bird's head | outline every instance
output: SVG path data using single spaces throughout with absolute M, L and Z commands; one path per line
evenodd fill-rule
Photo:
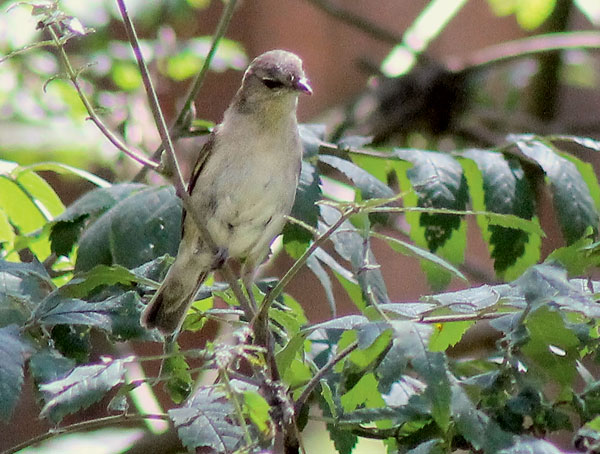
M 257 103 L 282 102 L 290 101 L 294 103 L 299 93 L 312 94 L 312 89 L 302 67 L 302 60 L 296 55 L 290 52 L 282 50 L 273 50 L 262 54 L 254 59 L 245 72 L 241 89 L 238 95 L 244 107 L 250 108 Z

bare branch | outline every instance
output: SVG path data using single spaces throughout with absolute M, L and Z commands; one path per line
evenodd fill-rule
M 237 0 L 229 0 L 226 5 L 218 24 L 212 40 L 211 47 L 197 76 L 193 83 L 184 103 L 177 117 L 171 130 L 171 137 L 176 140 L 185 134 L 184 126 L 185 120 L 190 112 L 193 104 L 202 86 L 221 39 L 225 34 L 234 12 Z M 144 177 L 147 171 L 146 169 L 141 169 L 132 181 L 141 181 Z M 158 160 L 164 148 L 162 143 L 152 156 L 153 160 Z
M 59 54 L 66 68 L 68 77 L 74 86 L 78 94 L 88 113 L 89 117 L 109 141 L 118 149 L 139 163 L 146 167 L 157 170 L 159 166 L 157 163 L 147 158 L 142 154 L 132 150 L 114 133 L 106 126 L 97 114 L 94 108 L 83 91 L 78 79 L 78 72 L 74 70 L 62 43 L 57 33 L 52 25 L 47 27 L 55 44 L 59 51 Z

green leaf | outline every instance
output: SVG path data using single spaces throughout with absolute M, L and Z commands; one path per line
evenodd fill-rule
M 514 215 L 537 222 L 534 213 L 535 208 L 534 193 L 526 176 L 518 160 L 498 153 L 482 150 L 470 150 L 462 154 L 476 165 L 469 165 L 470 161 L 461 160 L 470 189 L 474 210 Z M 485 239 L 489 245 L 491 255 L 494 260 L 494 270 L 504 278 L 515 278 L 540 259 L 541 241 L 540 236 L 517 228 L 495 225 L 491 225 L 487 217 L 477 215 L 477 221 Z
M 74 221 L 85 215 L 95 217 L 105 212 L 119 202 L 132 195 L 142 190 L 149 188 L 147 185 L 136 183 L 125 183 L 121 184 L 117 184 L 107 187 L 101 187 L 86 193 L 67 208 L 65 212 L 58 217 L 57 220 L 64 221 Z
M 62 213 L 66 209 L 58 196 L 47 182 L 41 177 L 31 170 L 24 169 L 13 173 L 15 180 L 45 215 L 46 219 L 51 219 Z
M 176 428 L 180 439 L 185 447 L 189 450 L 204 447 L 210 448 L 218 452 L 232 452 L 239 448 L 243 438 L 243 430 L 232 421 L 238 421 L 234 416 L 236 411 L 227 394 L 215 386 L 203 386 L 198 388 L 194 394 L 182 407 L 169 410 L 168 413 Z
M 175 343 L 173 345 L 174 350 L 172 355 L 165 359 L 163 366 L 163 373 L 168 379 L 165 384 L 165 387 L 171 398 L 176 404 L 180 404 L 185 399 L 186 399 L 192 390 L 193 379 L 189 371 L 189 366 L 183 354 L 177 354 L 180 350 L 179 344 Z
M 456 210 L 465 210 L 468 202 L 468 193 L 467 184 L 460 164 L 452 157 L 446 154 L 419 150 L 404 150 L 396 149 L 393 155 L 414 165 L 406 171 L 403 166 L 397 166 L 397 173 L 403 192 L 407 193 L 403 199 L 405 207 L 442 208 Z M 405 218 L 411 227 L 410 236 L 417 246 L 424 247 L 456 264 L 464 261 L 464 251 L 466 244 L 466 223 L 460 216 L 452 214 L 438 214 L 408 211 Z M 430 284 L 436 288 L 442 288 L 449 284 L 451 275 L 435 266 L 422 261 L 422 267 L 426 271 Z
M 312 255 L 306 260 L 306 265 L 317 278 L 321 284 L 325 292 L 326 297 L 329 307 L 332 316 L 335 317 L 336 313 L 336 306 L 331 279 L 324 268 L 315 256 L 316 255 Z
M 299 132 L 303 147 L 305 158 L 310 158 L 319 154 L 320 147 L 323 142 L 326 132 L 326 125 L 322 124 L 299 124 Z
M 75 361 L 62 355 L 58 351 L 51 348 L 45 348 L 33 354 L 29 361 L 28 366 L 36 384 L 54 381 L 65 376 L 69 372 L 76 367 Z
M 350 390 L 341 396 L 340 401 L 345 412 L 350 412 L 361 406 L 365 406 L 368 408 L 377 408 L 385 406 L 385 402 L 378 390 L 377 379 L 373 373 L 368 373 L 361 378 Z
M 103 265 L 98 265 L 88 271 L 81 273 L 77 273 L 70 282 L 61 288 L 61 293 L 66 296 L 77 298 L 81 298 L 89 295 L 100 286 L 112 286 L 118 284 L 125 286 L 130 286 L 134 283 L 143 284 L 157 289 L 158 284 L 154 281 L 146 278 L 135 273 L 120 265 L 109 266 Z
M 412 244 L 393 237 L 377 233 L 372 231 L 371 234 L 372 236 L 386 241 L 391 248 L 397 252 L 399 252 L 407 256 L 418 258 L 422 260 L 428 261 L 432 264 L 441 268 L 451 273 L 455 276 L 466 281 L 466 277 L 454 266 L 438 256 L 426 250 Z
M 181 230 L 181 201 L 176 196 L 172 187 L 148 188 L 135 193 L 119 202 L 99 217 L 84 233 L 81 237 L 75 271 L 86 271 L 100 264 L 110 265 L 117 264 L 130 268 L 140 265 L 167 253 L 173 256 L 177 253 Z
M 388 186 L 362 168 L 350 161 L 331 155 L 319 155 L 319 160 L 325 163 L 341 172 L 352 181 L 355 186 L 360 190 L 363 199 L 378 198 L 387 198 L 392 197 L 396 194 Z
M 589 189 L 575 165 L 570 161 L 561 156 L 552 148 L 544 143 L 534 140 L 517 140 L 516 144 L 521 152 L 538 163 L 544 171 L 549 181 L 553 196 L 554 207 L 565 238 L 568 244 L 573 243 L 585 234 L 586 229 L 590 226 L 597 229 L 599 218 L 595 205 Z
M 88 181 L 101 188 L 107 188 L 111 186 L 111 184 L 105 180 L 87 171 L 59 162 L 40 162 L 24 167 L 25 170 L 42 171 L 52 171 L 61 175 L 71 175 L 76 176 Z
M 72 221 L 57 221 L 51 228 L 50 238 L 51 244 L 51 251 L 58 256 L 68 256 L 79 238 L 84 227 L 84 223 L 87 216 L 84 215 Z
M 34 315 L 36 322 L 47 326 L 63 324 L 68 325 L 75 325 L 92 326 L 109 331 L 111 325 L 106 306 L 102 303 L 89 303 L 82 300 L 70 298 L 66 298 L 57 293 L 53 293 L 41 302 Z
M 429 342 L 429 349 L 433 352 L 442 352 L 455 345 L 461 340 L 464 334 L 475 322 L 473 321 L 459 321 L 457 322 L 449 322 L 436 324 L 435 326 Z
M 23 369 L 26 356 L 33 350 L 21 333 L 18 326 L 14 325 L 9 325 L 4 327 L 0 328 L 0 418 L 8 422 L 19 400 L 24 379 Z
M 258 428 L 260 432 L 267 435 L 273 424 L 270 415 L 270 406 L 267 402 L 264 397 L 257 392 L 253 391 L 246 391 L 242 394 L 243 396 L 246 410 L 250 419 L 254 425 Z
M 42 300 L 54 289 L 54 285 L 43 266 L 39 262 L 35 261 L 28 263 L 13 263 L 0 260 L 0 326 L 6 326 L 12 324 L 22 325 L 28 320 L 37 304 Z
M 344 259 L 349 261 L 352 265 L 354 275 L 358 281 L 364 295 L 372 294 L 376 301 L 381 303 L 385 303 L 389 301 L 385 284 L 379 267 L 372 252 L 363 238 L 356 230 L 349 221 L 344 221 L 340 227 L 331 237 L 337 253 Z M 341 216 L 339 212 L 331 207 L 323 205 L 321 208 L 321 214 L 324 220 L 328 225 L 332 225 L 338 221 Z M 364 309 L 359 306 L 359 309 Z
M 578 350 L 579 340 L 573 330 L 567 328 L 561 314 L 543 306 L 528 316 L 525 322 L 530 338 L 528 342 L 522 347 L 522 351 L 538 366 L 541 372 L 547 374 L 563 386 L 571 385 L 576 374 L 575 362 L 579 357 Z
M 489 416 L 479 409 L 472 403 L 467 394 L 457 383 L 452 383 L 452 392 L 451 409 L 454 422 L 455 421 L 457 431 L 477 450 L 483 450 L 487 453 L 493 453 L 512 444 L 512 435 L 502 430 L 495 421 L 489 418 Z
M 315 202 L 320 200 L 322 195 L 319 183 L 319 176 L 316 168 L 310 164 L 303 161 L 299 182 L 291 215 L 293 218 L 297 219 L 310 226 L 316 228 L 319 214 L 319 209 Z M 283 242 L 287 252 L 291 256 L 296 259 L 305 251 L 313 237 L 313 233 L 295 223 L 288 222 L 284 227 L 283 232 Z
M 40 417 L 49 417 L 55 424 L 59 422 L 67 415 L 88 407 L 103 398 L 107 392 L 124 381 L 125 364 L 132 361 L 133 357 L 119 359 L 106 359 L 100 364 L 81 366 L 74 369 L 64 378 L 40 385 L 40 390 L 44 396 L 45 404 L 40 413 Z

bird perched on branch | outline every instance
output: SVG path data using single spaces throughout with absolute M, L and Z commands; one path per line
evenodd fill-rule
M 299 93 L 311 94 L 312 90 L 302 68 L 302 60 L 294 54 L 280 49 L 264 53 L 253 60 L 245 72 L 241 86 L 224 115 L 223 121 L 215 129 L 199 155 L 188 186 L 191 202 L 202 218 L 204 226 L 219 249 L 228 257 L 238 259 L 243 263 L 241 275 L 247 288 L 251 285 L 256 268 L 264 259 L 275 236 L 279 235 L 293 204 L 301 166 L 302 149 L 297 126 L 296 109 Z M 164 334 L 172 334 L 178 330 L 200 286 L 210 272 L 222 265 L 223 257 L 216 256 L 203 239 L 192 217 L 184 212 L 182 223 L 183 233 L 177 256 L 164 281 L 143 312 L 141 322 L 148 328 L 157 328 Z

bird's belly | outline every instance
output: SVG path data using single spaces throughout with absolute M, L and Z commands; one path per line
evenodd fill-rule
M 256 174 L 244 181 L 238 181 L 236 191 L 226 190 L 217 196 L 218 203 L 214 215 L 207 220 L 207 227 L 218 246 L 227 248 L 229 257 L 241 259 L 253 254 L 256 247 L 260 245 L 264 247 L 280 232 L 285 220 L 285 215 L 289 214 L 294 198 L 296 182 L 294 178 L 289 180 L 279 175 L 260 176 Z

